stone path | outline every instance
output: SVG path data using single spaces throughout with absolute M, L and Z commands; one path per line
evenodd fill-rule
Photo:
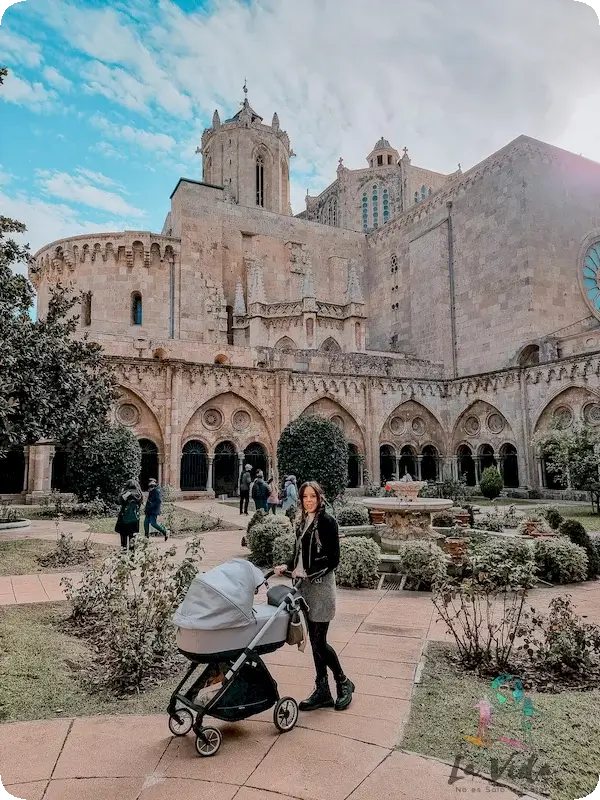
M 345 669 L 357 686 L 353 703 L 344 713 L 327 710 L 301 714 L 297 728 L 281 736 L 273 725 L 271 711 L 235 725 L 216 724 L 223 730 L 223 744 L 217 756 L 205 760 L 195 754 L 193 734 L 178 740 L 168 732 L 166 714 L 157 716 L 93 717 L 0 725 L 0 777 L 11 794 L 24 800 L 161 800 L 173 797 L 183 800 L 369 800 L 451 800 L 464 792 L 493 793 L 505 800 L 519 796 L 507 788 L 493 787 L 481 778 L 469 777 L 449 786 L 451 768 L 435 760 L 395 750 L 408 717 L 414 676 L 426 640 L 448 639 L 427 593 L 340 590 L 337 616 L 331 626 L 331 640 L 338 651 Z M 310 691 L 314 678 L 311 653 L 286 646 L 265 658 L 282 694 L 302 699 Z M 59 599 L 56 574 L 0 579 L 0 591 L 13 596 L 12 602 L 35 602 L 41 588 L 46 600 Z M 205 535 L 206 569 L 233 556 L 248 554 L 240 545 L 241 531 L 225 531 Z M 599 621 L 598 584 L 573 587 L 572 597 L 590 621 Z M 534 604 L 544 607 L 552 596 L 552 590 L 536 590 Z M 235 509 L 218 505 L 222 517 L 233 523 L 240 519 Z M 48 537 L 41 523 L 36 523 L 29 535 Z M 193 510 L 208 508 L 206 501 L 183 504 Z M 94 536 L 94 540 L 115 542 L 114 536 Z M 73 535 L 84 537 L 83 525 Z M 156 538 L 157 548 L 169 546 Z M 180 552 L 184 542 L 175 540 Z

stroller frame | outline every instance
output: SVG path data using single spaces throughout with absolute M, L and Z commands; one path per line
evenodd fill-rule
M 203 725 L 204 715 L 228 722 L 237 722 L 263 712 L 275 706 L 273 716 L 274 724 L 282 734 L 295 728 L 299 714 L 298 702 L 292 697 L 280 697 L 277 684 L 260 656 L 281 648 L 281 643 L 260 646 L 260 642 L 280 612 L 297 610 L 306 615 L 308 606 L 296 586 L 282 588 L 283 592 L 275 613 L 254 638 L 243 650 L 211 654 L 210 661 L 180 650 L 192 663 L 171 696 L 167 711 L 169 715 L 169 729 L 174 736 L 185 736 L 192 730 L 196 736 L 195 744 L 198 755 L 208 757 L 216 754 L 221 746 L 222 734 L 218 728 Z M 207 674 L 224 664 L 228 667 L 220 688 L 204 705 L 194 702 L 199 691 L 204 687 Z M 234 686 L 237 681 L 256 688 L 260 696 L 256 702 L 236 704 Z M 183 688 L 201 666 L 205 667 L 184 693 Z M 264 585 L 268 586 L 267 580 L 275 574 L 271 569 L 265 574 Z M 223 705 L 229 696 L 234 705 Z

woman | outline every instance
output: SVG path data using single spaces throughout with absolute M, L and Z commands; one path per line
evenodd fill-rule
M 276 510 L 279 503 L 279 495 L 275 481 L 273 477 L 271 477 L 268 482 L 268 485 L 270 489 L 270 493 L 268 499 L 268 505 L 269 511 L 272 511 L 273 515 L 276 515 Z
M 335 650 L 327 641 L 328 628 L 336 609 L 336 586 L 334 570 L 338 567 L 340 552 L 338 523 L 325 510 L 325 498 L 322 488 L 315 482 L 306 482 L 300 490 L 301 517 L 296 529 L 296 539 L 293 557 L 289 563 L 275 567 L 275 572 L 279 575 L 293 570 L 292 577 L 299 580 L 298 588 L 309 606 L 307 626 L 313 652 L 316 674 L 316 688 L 308 699 L 299 704 L 302 711 L 309 711 L 324 707 L 333 707 L 337 710 L 343 710 L 350 705 L 355 686 L 344 674 Z M 337 700 L 333 700 L 329 685 L 327 667 L 332 671 L 337 687 Z
M 139 533 L 140 523 L 140 510 L 143 498 L 141 488 L 138 481 L 134 480 L 127 481 L 119 498 L 120 505 L 120 509 L 115 527 L 115 531 L 120 534 L 122 548 L 128 550 L 129 548 L 133 549 L 133 540 L 136 534 Z
M 294 475 L 290 475 L 285 479 L 282 502 L 282 509 L 293 525 L 296 516 L 298 499 L 296 484 L 296 478 Z

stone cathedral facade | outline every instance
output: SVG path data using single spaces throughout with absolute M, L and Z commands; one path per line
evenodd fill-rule
M 484 466 L 497 463 L 508 488 L 557 489 L 530 441 L 551 419 L 600 425 L 600 165 L 523 135 L 469 170 L 444 175 L 413 165 L 406 147 L 400 152 L 382 137 L 357 170 L 339 163 L 334 181 L 297 216 L 291 214 L 289 182 L 292 146 L 275 113 L 269 125 L 245 100 L 239 113 L 223 122 L 217 112 L 201 139 L 202 180 L 181 179 L 173 191 L 163 230 L 102 233 L 55 241 L 36 252 L 30 275 L 38 294 L 39 313 L 43 315 L 52 285 L 62 281 L 82 293 L 81 332 L 100 342 L 116 366 L 122 393 L 114 415 L 136 432 L 144 450 L 143 480 L 153 473 L 188 496 L 209 492 L 234 495 L 243 462 L 274 470 L 278 435 L 290 420 L 309 413 L 325 414 L 343 428 L 350 443 L 349 486 L 406 473 L 425 479 L 464 475 L 475 485 Z M 53 488 L 65 490 L 65 454 L 52 443 L 42 442 L 26 451 L 13 451 L 4 466 L 0 492 L 33 501 Z

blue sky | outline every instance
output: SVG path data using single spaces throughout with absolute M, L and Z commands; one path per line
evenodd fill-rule
M 201 162 L 195 151 L 216 107 L 224 118 L 238 110 L 246 77 L 252 106 L 268 121 L 276 110 L 298 156 L 293 162 L 291 197 L 294 213 L 302 211 L 305 191 L 318 192 L 334 179 L 339 155 L 351 169 L 366 166 L 365 158 L 380 135 L 400 150 L 406 145 L 415 165 L 450 173 L 460 161 L 465 170 L 523 132 L 600 161 L 600 25 L 592 9 L 574 0 L 455 0 L 450 14 L 446 0 L 371 0 L 367 7 L 362 0 L 215 0 L 209 3 L 138 0 L 117 3 L 26 0 L 7 9 L 0 25 L 0 59 L 11 72 L 0 94 L 0 213 L 25 221 L 33 249 L 57 238 L 93 230 L 137 229 L 159 231 L 169 208 L 169 196 L 181 176 L 200 178 Z

